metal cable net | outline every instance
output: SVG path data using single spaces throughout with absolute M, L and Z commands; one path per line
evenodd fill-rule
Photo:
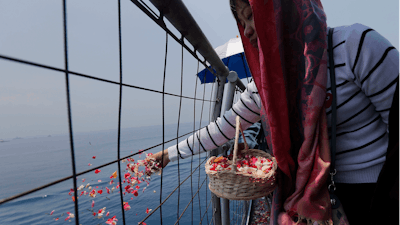
M 145 154 L 160 150 L 177 143 L 209 123 L 211 106 L 214 102 L 207 95 L 206 85 L 201 86 L 197 84 L 198 78 L 194 76 L 187 78 L 184 71 L 185 54 L 189 53 L 191 58 L 197 61 L 197 68 L 193 69 L 192 74 L 197 74 L 201 65 L 206 67 L 206 61 L 200 59 L 197 55 L 196 50 L 192 50 L 185 42 L 185 36 L 178 37 L 167 27 L 162 16 L 158 16 L 148 5 L 142 1 L 132 0 L 131 2 L 165 31 L 165 49 L 162 79 L 162 90 L 139 86 L 124 82 L 125 77 L 130 77 L 131 73 L 125 74 L 122 66 L 128 63 L 124 61 L 123 52 L 125 42 L 122 41 L 123 23 L 135 23 L 131 21 L 123 21 L 121 15 L 121 0 L 115 1 L 118 12 L 118 30 L 119 81 L 98 77 L 90 73 L 72 71 L 70 67 L 69 44 L 69 14 L 66 0 L 62 0 L 62 6 L 64 67 L 57 67 L 6 55 L 0 53 L 0 61 L 29 67 L 33 67 L 53 72 L 64 77 L 65 92 L 67 107 L 69 149 L 72 174 L 10 196 L 0 199 L 0 209 L 6 209 L 14 207 L 24 200 L 55 187 L 61 187 L 63 207 L 52 206 L 53 202 L 48 200 L 43 209 L 36 209 L 38 214 L 46 214 L 45 218 L 40 216 L 41 223 L 50 223 L 55 220 L 68 220 L 77 224 L 100 224 L 111 221 L 120 224 L 180 224 L 212 224 L 214 215 L 211 205 L 211 196 L 207 186 L 208 180 L 203 168 L 208 156 L 204 155 L 197 155 L 184 160 L 179 159 L 162 170 L 160 175 L 154 174 L 150 177 L 143 176 L 135 178 L 135 187 L 129 182 L 133 180 L 126 172 L 127 163 L 133 163 L 144 159 Z M 118 96 L 113 101 L 117 102 L 117 130 L 113 131 L 116 138 L 116 148 L 113 157 L 108 157 L 100 163 L 89 163 L 89 169 L 80 166 L 84 160 L 78 157 L 84 153 L 77 151 L 80 139 L 73 128 L 74 120 L 74 103 L 77 99 L 72 98 L 74 87 L 71 80 L 80 78 L 93 83 L 101 83 L 117 90 Z M 145 146 L 134 152 L 127 146 L 142 145 L 127 139 L 124 135 L 124 120 L 128 115 L 124 113 L 124 107 L 128 107 L 126 99 L 133 97 L 131 93 L 156 96 L 159 100 L 161 107 L 160 117 L 155 119 L 161 121 L 161 142 Z M 180 88 L 179 93 L 167 91 L 168 64 L 171 39 L 180 45 L 181 58 L 180 63 L 180 82 Z M 178 102 L 177 107 L 176 122 L 173 126 L 166 124 L 166 117 L 171 117 L 169 110 L 169 104 L 172 100 Z M 193 121 L 187 126 L 182 127 L 182 115 L 186 113 L 183 109 L 183 105 L 191 105 L 193 114 Z M 185 94 L 183 88 L 183 78 L 192 80 L 194 91 L 191 95 Z M 106 177 L 111 176 L 105 181 L 97 180 L 96 175 L 109 172 Z M 236 205 L 234 211 L 240 213 L 244 207 Z M 19 206 L 30 208 L 29 201 Z M 242 220 L 235 214 L 235 221 Z M 93 146 L 96 141 L 91 141 L 88 145 Z M 155 134 L 149 133 L 148 139 Z M 217 91 L 211 88 L 212 92 Z

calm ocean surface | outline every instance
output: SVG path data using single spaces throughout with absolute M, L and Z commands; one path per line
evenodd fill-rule
M 15 139 L 0 143 L 0 200 L 62 178 L 72 175 L 69 135 L 53 135 L 49 137 L 25 137 L 21 139 Z M 75 219 L 65 221 L 68 212 L 74 213 L 74 203 L 68 193 L 73 186 L 73 181 L 71 179 L 58 184 L 6 203 L 0 206 L 0 224 L 75 224 Z M 94 198 L 83 195 L 78 199 L 80 224 L 105 224 L 106 219 L 115 215 L 118 220 L 118 224 L 122 224 L 122 214 L 120 204 L 120 196 L 117 190 L 107 195 L 105 187 L 111 188 L 116 185 L 118 179 L 114 179 L 115 183 L 111 185 L 109 183 L 111 174 L 118 169 L 116 162 L 114 164 L 101 168 L 101 172 L 96 175 L 93 171 L 78 177 L 77 185 L 90 183 L 92 187 L 103 189 L 103 194 L 99 194 Z M 74 144 L 77 173 L 81 172 L 117 159 L 117 130 L 110 130 L 98 132 L 74 134 Z M 145 182 L 141 183 L 138 198 L 129 193 L 124 196 L 124 201 L 129 202 L 131 209 L 125 212 L 126 224 L 136 224 L 147 216 L 145 208 L 154 209 L 160 204 L 160 192 L 161 176 L 154 174 L 148 187 Z M 181 186 L 178 203 L 178 189 L 166 202 L 162 208 L 163 224 L 174 224 L 177 219 L 178 207 L 179 202 L 179 216 L 192 198 L 191 187 L 194 195 L 206 176 L 203 163 L 197 171 Z M 148 127 L 121 129 L 121 157 L 125 156 L 156 145 L 162 143 L 162 126 L 150 126 Z M 162 201 L 178 186 L 178 164 L 175 162 L 170 164 L 164 169 L 162 189 Z M 198 195 L 193 199 L 193 224 L 198 224 L 205 211 L 210 199 L 210 194 L 206 181 L 200 190 L 200 207 Z M 179 161 L 179 172 L 181 182 L 191 173 L 191 158 Z M 91 214 L 91 201 L 95 200 L 94 212 L 104 207 L 110 212 L 110 216 L 99 220 Z M 191 224 L 192 218 L 192 207 L 190 204 L 179 224 Z M 165 141 L 173 139 L 176 135 L 176 125 L 167 125 L 166 130 Z M 158 210 L 144 222 L 148 224 L 160 224 L 160 210 Z M 185 123 L 180 125 L 179 135 L 189 132 L 193 129 L 192 123 Z M 193 156 L 193 169 L 198 166 L 200 161 L 205 160 L 205 154 Z M 212 215 L 210 206 L 208 216 L 204 216 L 203 224 L 208 224 Z M 149 150 L 147 153 L 161 151 L 162 145 Z M 135 161 L 145 158 L 143 153 L 139 159 L 139 154 L 133 157 Z M 176 140 L 165 144 L 165 148 L 176 143 Z M 125 171 L 126 164 L 122 162 L 121 167 Z M 147 186 L 146 190 L 142 193 L 142 189 Z M 53 215 L 49 215 L 53 209 Z M 96 155 L 96 159 L 91 158 Z

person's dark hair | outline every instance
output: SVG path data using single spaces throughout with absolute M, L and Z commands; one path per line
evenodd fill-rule
M 236 9 L 236 1 L 241 1 L 249 5 L 250 5 L 249 1 L 247 0 L 230 0 L 230 5 L 231 11 L 236 20 L 236 21 L 240 21 L 239 20 Z

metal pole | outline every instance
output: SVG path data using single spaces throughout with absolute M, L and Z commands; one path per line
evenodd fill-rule
M 232 108 L 234 95 L 237 81 L 240 81 L 236 72 L 234 71 L 230 71 L 228 77 L 227 76 L 228 81 L 229 82 L 225 84 L 226 88 L 223 98 L 222 105 L 222 107 L 220 115 L 222 117 L 224 113 Z
M 224 87 L 223 82 L 215 82 L 215 90 L 216 96 L 213 113 L 211 120 L 214 121 L 217 119 L 220 114 L 221 111 L 222 99 L 224 91 Z M 216 194 L 211 193 L 212 200 L 213 204 L 214 222 L 215 225 L 219 225 L 222 224 L 221 221 L 221 211 L 220 198 L 215 195 Z M 218 154 L 218 149 L 215 149 L 211 151 L 210 155 L 213 156 L 217 156 Z
M 234 71 L 230 71 L 228 77 L 227 76 L 228 81 L 229 82 L 225 84 L 226 88 L 223 98 L 222 105 L 222 107 L 220 115 L 222 117 L 226 111 L 227 111 L 232 108 L 236 85 L 237 80 L 239 80 L 238 77 L 237 73 Z M 229 200 L 227 199 L 221 198 L 221 219 L 222 225 L 229 225 L 230 223 L 230 215 Z

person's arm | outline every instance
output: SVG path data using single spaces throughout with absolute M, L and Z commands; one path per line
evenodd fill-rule
M 377 112 L 379 112 L 384 123 L 388 124 L 388 118 L 394 93 L 396 88 L 396 83 L 398 82 L 399 68 L 399 54 L 398 50 L 394 48 L 390 42 L 374 30 L 359 24 L 355 24 L 355 29 L 351 31 L 345 43 L 348 47 L 347 63 L 349 63 L 354 82 L 370 100 L 375 107 Z
M 260 120 L 260 99 L 256 88 L 253 82 L 250 82 L 247 87 L 246 90 L 242 93 L 239 101 L 233 105 L 232 109 L 226 112 L 223 117 L 220 117 L 214 122 L 196 132 L 188 138 L 182 141 L 177 145 L 169 147 L 164 153 L 164 161 L 167 161 L 167 165 L 171 161 L 176 161 L 178 156 L 183 159 L 199 153 L 209 151 L 222 145 L 234 137 L 235 133 L 235 119 L 237 115 L 239 115 L 241 124 L 244 130 L 251 126 L 254 123 Z M 162 157 L 162 151 L 161 151 L 153 155 L 159 162 Z

